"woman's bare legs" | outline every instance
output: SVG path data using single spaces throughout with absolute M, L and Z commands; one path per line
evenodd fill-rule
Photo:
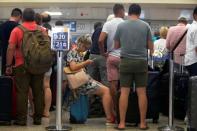
M 97 95 L 102 97 L 102 102 L 103 106 L 106 116 L 107 120 L 110 120 L 114 118 L 114 113 L 113 108 L 112 99 L 109 88 L 103 85 L 100 86 L 102 87 L 98 88 L 98 90 L 94 93 Z

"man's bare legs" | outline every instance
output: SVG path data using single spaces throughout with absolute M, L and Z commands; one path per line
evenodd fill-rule
M 139 87 L 135 90 L 137 91 L 139 106 L 140 114 L 140 123 L 139 127 L 141 128 L 145 128 L 147 127 L 146 120 L 147 104 L 146 88 L 144 87 Z M 128 101 L 130 90 L 130 88 L 126 87 L 121 87 L 121 93 L 119 101 L 119 105 L 120 117 L 120 122 L 118 126 L 118 128 L 125 128 L 125 121 L 126 113 L 128 105 Z
M 147 106 L 147 99 L 146 88 L 144 87 L 139 87 L 135 90 L 137 91 L 138 99 L 139 108 L 140 114 L 140 123 L 139 127 L 142 128 L 146 128 L 147 127 L 146 120 Z
M 119 108 L 120 122 L 118 126 L 118 128 L 125 128 L 125 121 L 126 113 L 128 105 L 128 100 L 130 92 L 130 88 L 128 87 L 121 87 L 121 92 L 119 100 Z
M 118 81 L 114 80 L 115 81 L 111 81 L 110 84 L 110 90 L 113 102 L 113 109 L 116 111 L 117 110 L 116 107 L 118 101 L 117 100 L 117 96 L 115 95 L 117 95 Z

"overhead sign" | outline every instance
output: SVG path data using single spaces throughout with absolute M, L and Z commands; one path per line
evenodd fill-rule
M 51 41 L 51 49 L 57 51 L 66 51 L 70 49 L 70 40 L 69 42 L 70 35 L 69 28 L 65 27 L 63 27 L 59 26 L 61 27 L 56 27 L 52 28 Z
M 77 22 L 77 33 L 81 34 L 84 33 L 84 34 L 92 32 L 91 31 L 91 25 L 89 21 L 81 21 Z M 93 27 L 93 26 L 92 25 L 92 27 Z
M 75 21 L 65 21 L 65 23 L 67 26 L 67 28 L 68 26 L 71 32 L 76 32 L 76 30 L 77 26 L 76 28 L 77 22 Z

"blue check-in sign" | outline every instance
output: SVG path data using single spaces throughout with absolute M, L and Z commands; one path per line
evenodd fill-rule
M 54 27 L 56 28 L 52 28 L 51 42 L 51 46 L 52 50 L 59 51 L 68 51 L 70 47 L 69 37 L 70 33 L 69 32 L 69 28 L 65 27 Z

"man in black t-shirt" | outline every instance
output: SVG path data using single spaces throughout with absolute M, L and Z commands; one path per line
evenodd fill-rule
M 22 11 L 18 8 L 14 8 L 12 11 L 11 16 L 9 20 L 0 25 L 0 38 L 2 50 L 1 48 L 2 55 L 1 53 L 2 59 L 2 70 L 1 68 L 2 74 L 5 74 L 6 64 L 6 54 L 8 45 L 8 41 L 12 30 L 17 26 L 20 25 L 17 23 L 19 23 L 22 17 Z

